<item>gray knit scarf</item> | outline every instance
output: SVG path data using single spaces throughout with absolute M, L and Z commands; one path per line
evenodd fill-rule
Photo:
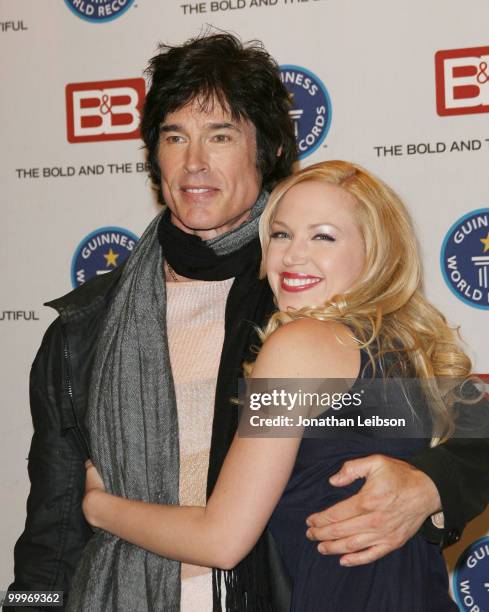
M 179 484 L 179 438 L 175 393 L 170 364 L 166 324 L 166 292 L 163 274 L 163 259 L 156 233 L 162 212 L 150 224 L 126 263 L 101 331 L 91 379 L 86 422 L 89 435 L 93 461 L 101 475 L 107 491 L 126 498 L 164 504 L 178 504 Z M 74 577 L 67 607 L 67 612 L 177 612 L 180 608 L 180 563 L 153 554 L 101 530 L 96 531 L 86 546 Z M 219 255 L 233 252 L 257 237 L 259 217 L 269 195 L 264 191 L 253 207 L 248 221 L 237 228 L 205 243 Z

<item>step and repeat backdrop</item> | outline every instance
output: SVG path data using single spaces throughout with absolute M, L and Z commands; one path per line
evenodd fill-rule
M 26 463 L 32 428 L 28 404 L 28 371 L 44 331 L 56 314 L 42 304 L 118 266 L 131 252 L 147 224 L 159 210 L 152 192 L 138 129 L 139 116 L 147 86 L 143 73 L 159 42 L 179 43 L 213 28 L 232 31 L 244 40 L 260 39 L 281 66 L 282 79 L 294 98 L 293 117 L 301 166 L 327 159 L 345 159 L 360 163 L 391 184 L 406 201 L 414 220 L 424 261 L 426 294 L 458 326 L 477 373 L 489 373 L 489 4 L 484 0 L 463 3 L 452 0 L 397 2 L 390 0 L 212 0 L 197 2 L 159 0 L 0 0 L 1 110 L 2 137 L 0 150 L 2 190 L 0 258 L 2 263 L 0 302 L 1 370 L 2 379 L 0 465 L 2 488 L 2 520 L 0 526 L 0 590 L 10 584 L 13 574 L 13 546 L 23 527 L 28 486 Z M 459 544 L 447 551 L 453 592 L 462 610 L 489 610 L 489 517 L 487 513 L 471 523 Z

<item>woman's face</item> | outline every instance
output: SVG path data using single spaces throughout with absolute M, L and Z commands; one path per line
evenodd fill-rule
M 362 272 L 365 261 L 365 250 L 363 238 L 356 222 L 356 201 L 348 192 L 338 186 L 318 181 L 305 181 L 290 188 L 278 204 L 270 233 L 271 237 L 266 257 L 266 267 L 268 280 L 277 301 L 278 308 L 285 311 L 289 306 L 297 309 L 307 306 L 322 306 L 326 301 L 350 288 Z

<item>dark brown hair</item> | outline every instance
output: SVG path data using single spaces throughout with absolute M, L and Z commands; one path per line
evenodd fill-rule
M 158 148 L 161 125 L 168 113 L 175 111 L 197 99 L 205 110 L 217 101 L 235 120 L 248 119 L 256 128 L 257 148 L 257 167 L 261 173 L 263 186 L 270 191 L 277 181 L 289 175 L 296 157 L 296 145 L 292 122 L 289 115 L 290 99 L 287 91 L 281 81 L 278 66 L 259 41 L 254 41 L 244 44 L 236 37 L 228 32 L 197 37 L 179 46 L 160 45 L 158 54 L 151 59 L 146 72 L 150 79 L 150 87 L 147 95 L 141 123 L 141 134 L 147 149 L 151 176 L 161 198 L 161 174 L 158 162 Z

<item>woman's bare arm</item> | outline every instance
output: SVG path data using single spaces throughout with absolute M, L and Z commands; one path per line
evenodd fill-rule
M 84 501 L 84 512 L 90 523 L 132 543 L 162 556 L 193 564 L 226 569 L 233 567 L 251 550 L 263 531 L 287 483 L 295 461 L 300 438 L 243 438 L 236 435 L 227 455 L 214 490 L 205 508 L 157 505 L 127 499 L 111 495 L 96 488 L 87 494 Z M 344 326 L 307 319 L 300 319 L 280 328 L 266 341 L 259 354 L 253 370 L 253 378 L 356 378 L 359 368 L 359 352 Z

